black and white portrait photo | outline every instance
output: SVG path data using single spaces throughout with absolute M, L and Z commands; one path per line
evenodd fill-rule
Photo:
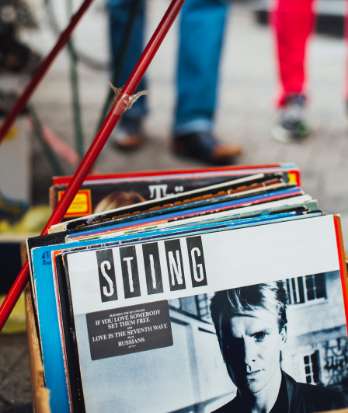
M 304 371 L 308 379 L 303 382 L 297 381 L 297 377 L 287 373 L 283 367 L 282 358 L 286 356 L 288 336 L 288 323 L 287 310 L 291 302 L 299 304 L 322 299 L 322 305 L 328 297 L 325 276 L 317 275 L 308 277 L 260 284 L 223 291 L 216 293 L 211 302 L 211 313 L 223 358 L 230 378 L 237 390 L 235 397 L 229 402 L 219 408 L 214 412 L 259 413 L 265 412 L 278 413 L 309 413 L 328 411 L 346 406 L 344 395 L 337 388 L 324 386 L 320 381 L 320 370 L 319 350 L 315 351 L 305 359 Z M 321 319 L 323 331 L 329 315 L 318 311 L 315 315 Z M 298 323 L 307 324 L 306 320 L 298 319 Z M 309 309 L 303 306 L 303 317 Z M 321 343 L 317 342 L 318 350 Z M 310 309 L 306 315 L 310 316 Z M 322 368 L 329 368 L 325 364 Z M 300 347 L 296 350 L 301 351 Z

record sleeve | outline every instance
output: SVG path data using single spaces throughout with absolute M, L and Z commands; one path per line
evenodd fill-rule
M 161 213 L 163 209 L 172 208 L 184 208 L 195 203 L 206 202 L 218 202 L 217 197 L 230 196 L 236 196 L 238 199 L 238 192 L 241 196 L 251 196 L 253 193 L 269 191 L 279 189 L 293 189 L 294 191 L 303 193 L 302 189 L 293 184 L 287 183 L 287 177 L 282 174 L 257 174 L 226 181 L 215 184 L 197 188 L 192 190 L 158 199 L 144 201 L 142 202 L 129 202 L 114 209 L 110 209 L 87 216 L 54 225 L 50 229 L 50 233 L 54 232 L 83 230 L 88 226 L 96 225 L 100 226 L 104 223 L 108 224 L 113 220 L 134 216 L 136 220 L 139 214 L 153 212 Z
M 55 262 L 52 258 L 61 251 L 73 250 L 87 248 L 99 248 L 103 245 L 115 245 L 126 242 L 139 242 L 143 239 L 152 240 L 162 237 L 176 235 L 171 231 L 155 230 L 150 232 L 126 234 L 109 234 L 109 238 L 86 240 L 67 244 L 63 243 L 32 248 L 30 252 L 31 258 L 31 272 L 32 282 L 35 293 L 41 345 L 47 386 L 51 391 L 51 408 L 53 412 L 68 412 L 68 382 L 66 376 L 66 369 L 64 365 L 64 354 L 61 343 L 61 330 L 60 317 L 57 311 L 58 294 L 56 296 L 54 273 L 55 275 Z M 267 222 L 289 219 L 298 219 L 302 216 L 280 216 L 276 215 L 267 217 L 262 215 L 249 220 L 247 225 L 244 219 L 233 221 L 229 225 L 229 229 L 236 229 L 246 225 L 250 226 L 261 225 Z M 197 227 L 188 226 L 186 230 L 193 232 L 192 228 L 196 228 L 196 232 L 210 232 L 204 225 L 198 223 Z M 42 240 L 38 239 L 36 245 L 42 244 Z M 35 239 L 28 244 L 35 245 Z M 214 231 L 214 227 L 209 230 Z M 61 301 L 65 300 L 64 296 Z
M 295 413 L 329 411 L 348 406 L 346 381 L 348 374 L 346 359 L 348 344 L 346 334 L 347 284 L 340 224 L 337 216 L 329 215 L 234 230 L 179 236 L 116 246 L 108 246 L 63 253 L 64 267 L 59 269 L 57 277 L 67 282 L 59 287 L 59 295 L 68 294 L 72 311 L 62 320 L 68 340 L 76 347 L 84 405 L 87 412 L 180 412 L 196 411 L 245 413 L 255 402 L 263 404 L 264 411 Z M 68 337 L 73 325 L 74 333 Z
M 65 220 L 79 217 L 101 211 L 115 208 L 129 202 L 133 203 L 153 199 L 160 199 L 204 186 L 215 184 L 234 178 L 261 173 L 283 173 L 287 178 L 287 182 L 300 186 L 300 173 L 298 167 L 293 164 L 270 164 L 268 165 L 240 166 L 198 169 L 163 171 L 148 171 L 118 174 L 109 174 L 89 176 L 82 185 L 65 216 Z M 50 204 L 53 209 L 66 190 L 66 188 L 72 177 L 54 177 L 50 192 Z

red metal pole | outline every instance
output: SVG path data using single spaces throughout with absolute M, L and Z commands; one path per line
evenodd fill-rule
M 120 93 L 116 98 L 114 103 L 103 123 L 100 130 L 97 134 L 76 171 L 70 183 L 61 200 L 56 207 L 42 232 L 42 236 L 46 234 L 50 226 L 60 221 L 70 205 L 82 183 L 92 167 L 97 157 L 104 146 L 112 131 L 130 102 L 131 95 L 134 93 L 152 60 L 170 28 L 175 20 L 185 0 L 172 0 L 166 12 L 132 72 Z M 28 272 L 29 266 L 26 262 L 17 276 L 0 309 L 0 332 L 25 286 L 28 279 Z
M 34 75 L 20 96 L 11 110 L 7 115 L 3 123 L 0 128 L 0 144 L 13 124 L 16 118 L 26 105 L 34 91 L 43 78 L 53 62 L 59 53 L 69 40 L 74 30 L 82 17 L 94 0 L 84 0 L 82 4 L 75 14 L 72 17 L 68 25 L 59 37 L 55 45 L 50 52 L 42 62 Z

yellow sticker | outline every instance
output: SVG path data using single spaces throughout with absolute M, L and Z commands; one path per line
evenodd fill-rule
M 289 184 L 299 185 L 299 177 L 297 172 L 288 172 L 288 176 Z
M 72 202 L 65 216 L 66 217 L 73 217 L 87 215 L 92 213 L 91 194 L 91 189 L 86 189 L 84 190 L 79 190 Z M 60 201 L 65 191 L 58 191 L 58 201 Z

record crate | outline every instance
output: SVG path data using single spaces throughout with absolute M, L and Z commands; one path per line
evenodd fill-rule
M 45 387 L 43 366 L 41 356 L 39 340 L 35 317 L 31 292 L 28 286 L 25 291 L 25 303 L 26 315 L 27 331 L 29 355 L 32 386 L 32 393 L 33 411 L 36 413 L 50 413 L 49 398 L 49 390 Z
M 49 390 L 45 387 L 44 380 L 44 371 L 41 356 L 39 340 L 34 311 L 32 295 L 29 286 L 25 289 L 25 306 L 26 310 L 27 332 L 29 353 L 32 387 L 32 393 L 33 411 L 36 413 L 51 413 L 49 402 Z M 340 409 L 338 410 L 332 410 L 329 412 L 319 412 L 322 413 L 348 413 L 348 409 Z M 346 265 L 348 270 L 348 258 L 346 258 Z M 348 257 L 347 253 L 345 257 Z

